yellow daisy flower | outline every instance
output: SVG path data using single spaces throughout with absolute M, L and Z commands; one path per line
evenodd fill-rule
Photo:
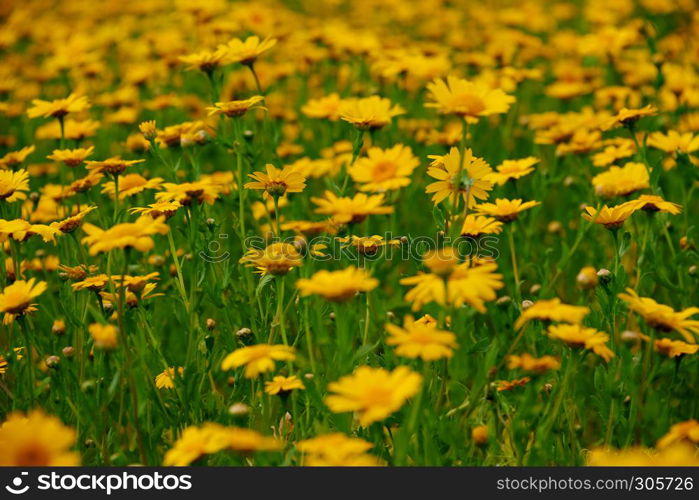
M 494 89 L 483 83 L 470 81 L 454 76 L 448 76 L 446 80 L 440 78 L 435 80 L 427 85 L 428 97 L 434 102 L 428 102 L 424 106 L 435 108 L 442 114 L 454 114 L 466 118 L 478 118 L 482 116 L 505 113 L 509 110 L 510 105 L 515 102 L 515 97 L 508 95 L 500 89 Z
M 390 372 L 382 368 L 374 368 L 367 366 L 360 366 L 351 374 L 329 384 L 328 391 L 333 393 L 325 398 L 325 403 L 333 413 L 354 412 L 358 415 L 360 425 L 365 427 L 374 422 L 381 421 L 400 409 L 407 400 L 419 392 L 423 377 L 403 365 Z
M 257 344 L 240 348 L 227 355 L 223 360 L 221 364 L 221 369 L 225 371 L 245 366 L 244 375 L 245 378 L 256 378 L 259 374 L 268 372 L 274 369 L 275 365 L 275 361 L 293 361 L 295 358 L 295 352 L 294 348 L 283 345 Z

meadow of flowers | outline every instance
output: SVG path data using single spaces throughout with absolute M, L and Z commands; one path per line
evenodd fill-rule
M 338 466 L 699 465 L 699 313 L 697 236 L 699 152 L 699 11 L 694 0 L 452 0 L 140 1 L 5 0 L 0 8 L 0 308 L 0 465 L 334 465 Z

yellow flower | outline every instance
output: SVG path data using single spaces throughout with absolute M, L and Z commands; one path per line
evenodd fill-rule
M 612 166 L 608 170 L 593 177 L 592 182 L 597 195 L 608 198 L 619 196 L 626 196 L 638 190 L 649 188 L 649 178 L 648 171 L 645 165 L 641 163 L 630 162 L 622 167 Z
M 590 266 L 586 266 L 581 269 L 576 277 L 576 281 L 579 286 L 584 289 L 590 289 L 595 287 L 598 283 L 598 278 L 597 271 L 594 267 Z
M 644 107 L 639 109 L 631 109 L 623 108 L 612 118 L 605 123 L 602 128 L 607 130 L 621 126 L 632 127 L 637 121 L 643 117 L 657 115 L 658 109 L 649 104 Z
M 127 287 L 124 299 L 125 306 L 132 308 L 139 306 L 139 301 L 150 299 L 165 295 L 161 293 L 152 293 L 158 285 L 155 283 L 148 283 L 142 286 L 140 297 L 133 292 Z M 120 292 L 114 293 L 102 291 L 100 294 L 104 302 L 105 308 L 110 307 L 114 304 L 118 304 L 121 300 Z
M 586 459 L 588 466 L 605 467 L 613 466 L 626 467 L 654 467 L 699 466 L 699 459 L 696 453 L 696 447 L 689 444 L 679 443 L 658 451 L 651 449 L 636 447 L 626 448 L 622 450 L 599 448 L 591 450 Z
M 303 454 L 302 465 L 307 466 L 333 466 L 337 467 L 356 466 L 377 466 L 382 465 L 379 459 L 364 452 L 373 448 L 373 444 L 362 439 L 349 437 L 341 433 L 330 433 L 297 442 L 295 447 Z
M 480 215 L 470 214 L 464 219 L 460 233 L 461 235 L 475 238 L 487 234 L 500 234 L 502 231 L 502 227 L 503 223 L 492 217 L 487 217 Z
M 67 98 L 50 101 L 35 99 L 32 102 L 32 107 L 27 110 L 27 114 L 29 118 L 33 118 L 42 117 L 47 118 L 52 117 L 57 118 L 61 118 L 70 113 L 77 113 L 89 109 L 90 104 L 87 97 L 74 94 L 70 94 Z
M 166 466 L 186 466 L 205 455 L 216 453 L 228 449 L 247 453 L 256 451 L 275 450 L 280 447 L 280 443 L 272 438 L 264 436 L 254 430 L 234 427 L 226 427 L 217 423 L 207 422 L 200 427 L 192 426 L 186 427 L 171 449 L 166 452 L 163 463 Z
M 426 193 L 434 193 L 432 200 L 435 205 L 448 198 L 454 198 L 461 195 L 469 208 L 475 206 L 478 200 L 488 199 L 488 192 L 494 187 L 489 179 L 492 169 L 483 159 L 473 156 L 471 149 L 466 149 L 463 160 L 458 149 L 453 147 L 448 154 L 438 158 L 427 170 L 428 175 L 438 181 L 428 185 L 426 189 Z
M 690 132 L 681 134 L 677 131 L 671 130 L 665 134 L 661 132 L 653 132 L 648 136 L 647 145 L 654 148 L 659 149 L 669 154 L 683 153 L 688 154 L 699 151 L 699 135 L 695 135 Z
M 643 210 L 649 213 L 661 212 L 668 213 L 672 215 L 676 215 L 681 213 L 682 209 L 681 205 L 664 200 L 662 197 L 655 195 L 647 195 L 643 194 L 637 199 L 626 202 L 625 205 L 634 208 L 634 211 Z
M 159 177 L 148 179 L 139 174 L 133 173 L 121 177 L 118 181 L 119 195 L 119 199 L 122 200 L 128 197 L 133 196 L 147 190 L 160 190 L 163 179 Z M 116 186 L 114 180 L 104 183 L 101 193 L 107 194 L 114 200 L 116 193 Z
M 223 64 L 227 55 L 226 51 L 221 46 L 217 50 L 213 51 L 204 50 L 199 52 L 185 55 L 179 57 L 179 60 L 187 65 L 187 70 L 197 70 L 197 69 L 206 73 L 210 73 Z
M 521 369 L 525 371 L 540 373 L 543 373 L 550 370 L 558 370 L 560 367 L 560 361 L 556 358 L 552 356 L 545 356 L 538 358 L 534 357 L 527 353 L 523 353 L 522 355 L 510 355 L 507 360 L 508 364 L 508 369 L 512 370 L 517 369 Z
M 66 119 L 64 125 L 64 135 L 65 139 L 78 141 L 95 135 L 100 125 L 98 121 L 87 119 L 89 120 L 78 121 L 70 119 Z M 37 128 L 35 135 L 37 139 L 60 139 L 61 135 L 60 125 L 56 120 Z
M 382 192 L 397 189 L 409 185 L 411 181 L 410 176 L 419 163 L 418 159 L 414 156 L 410 147 L 399 144 L 389 149 L 384 149 L 373 147 L 368 150 L 366 157 L 360 157 L 349 167 L 348 171 L 354 181 L 362 185 L 358 188 L 362 191 Z
M 133 248 L 141 252 L 145 252 L 155 247 L 151 236 L 157 233 L 165 235 L 170 228 L 163 222 L 164 218 L 153 219 L 145 215 L 139 217 L 134 223 L 122 223 L 105 230 L 91 224 L 84 224 L 83 229 L 87 235 L 82 241 L 90 247 L 89 254 L 94 255 L 118 248 Z
M 206 423 L 200 427 L 192 426 L 185 428 L 179 438 L 174 444 L 172 448 L 166 452 L 164 459 L 163 465 L 168 466 L 187 466 L 204 455 L 209 454 L 216 453 L 226 448 L 228 446 L 226 428 L 218 424 L 210 423 Z
M 435 108 L 442 114 L 453 114 L 466 118 L 478 118 L 482 116 L 505 113 L 509 110 L 510 105 L 515 102 L 515 98 L 498 89 L 494 89 L 483 83 L 470 81 L 454 76 L 448 76 L 446 80 L 436 79 L 427 85 L 429 97 L 434 102 L 428 102 L 424 106 Z
M 70 184 L 68 191 L 72 193 L 81 193 L 87 191 L 99 183 L 99 181 L 103 178 L 103 174 L 99 172 L 93 171 L 89 171 L 85 177 L 78 179 Z
M 609 335 L 593 328 L 587 328 L 577 324 L 561 324 L 559 325 L 550 325 L 547 331 L 550 338 L 561 340 L 569 346 L 573 348 L 582 348 L 590 350 L 601 357 L 606 361 L 610 361 L 614 354 L 606 345 L 609 339 Z
M 160 147 L 169 148 L 181 147 L 194 144 L 203 144 L 207 142 L 211 134 L 211 132 L 207 125 L 202 121 L 193 121 L 191 122 L 185 122 L 167 127 L 157 132 L 156 142 Z
M 294 245 L 282 242 L 277 242 L 269 245 L 263 250 L 253 249 L 249 250 L 240 260 L 241 263 L 245 263 L 256 268 L 259 273 L 263 275 L 270 274 L 277 276 L 286 274 L 293 269 L 302 265 L 302 257 Z
M 534 167 L 540 160 L 534 157 L 528 157 L 520 159 L 503 161 L 489 177 L 492 182 L 497 185 L 504 185 L 509 179 L 518 179 L 523 177 L 534 171 Z
M 139 292 L 143 291 L 151 280 L 159 280 L 159 272 L 153 272 L 145 275 L 138 276 L 124 275 L 125 276 L 119 275 L 112 276 L 112 280 L 116 283 L 118 287 L 125 286 L 130 292 Z
M 487 425 L 480 425 L 473 428 L 471 434 L 471 438 L 474 443 L 478 446 L 482 446 L 487 443 L 489 438 Z
M 95 347 L 99 349 L 111 350 L 116 348 L 118 344 L 119 331 L 116 326 L 109 324 L 93 323 L 88 326 L 88 330 L 94 342 Z
M 198 181 L 181 183 L 180 184 L 168 183 L 163 184 L 164 191 L 155 194 L 155 200 L 171 202 L 176 201 L 185 206 L 190 206 L 194 201 L 198 204 L 206 203 L 211 205 L 218 198 L 221 188 L 214 183 L 211 179 L 203 179 Z
M 58 418 L 46 414 L 42 409 L 35 409 L 26 414 L 16 412 L 10 413 L 0 427 L 0 447 L 3 451 L 0 455 L 0 466 L 9 467 L 39 467 L 80 466 L 80 460 L 79 453 L 69 450 L 75 445 L 77 436 L 73 429 L 64 425 Z
M 366 237 L 361 237 L 354 235 L 350 237 L 340 238 L 336 240 L 345 244 L 344 247 L 352 247 L 356 248 L 359 254 L 372 256 L 376 254 L 379 248 L 384 247 L 387 245 L 394 246 L 398 246 L 401 244 L 400 240 L 393 239 L 388 241 L 379 235 L 374 235 Z
M 67 279 L 73 281 L 79 281 L 85 279 L 88 273 L 95 272 L 98 270 L 97 266 L 91 265 L 89 266 L 80 264 L 80 265 L 72 267 L 64 265 L 59 265 L 60 272 L 59 276 L 63 279 Z
M 6 358 L 2 355 L 0 355 L 0 375 L 7 373 L 9 363 Z M 17 362 L 23 358 L 22 351 L 25 349 L 22 347 L 16 347 L 12 349 Z
M 47 283 L 42 281 L 36 282 L 35 277 L 27 281 L 23 280 L 18 280 L 10 285 L 6 286 L 0 295 L 0 312 L 5 313 L 3 323 L 7 325 L 13 322 L 16 317 L 36 311 L 35 304 L 31 301 L 47 290 Z
M 339 110 L 339 114 L 341 119 L 353 125 L 360 130 L 374 130 L 382 128 L 390 123 L 393 117 L 404 114 L 405 110 L 398 105 L 393 105 L 389 99 L 376 96 L 371 96 L 364 98 L 356 98 L 346 99 L 341 102 Z
M 622 204 L 611 207 L 604 205 L 599 212 L 594 207 L 590 206 L 585 207 L 585 213 L 581 214 L 583 218 L 589 221 L 593 221 L 597 224 L 603 225 L 608 229 L 615 229 L 620 227 L 628 217 L 630 217 L 636 209 L 634 204 L 624 203 Z
M 227 355 L 222 362 L 221 369 L 225 371 L 243 366 L 245 366 L 244 374 L 245 378 L 254 378 L 263 373 L 273 370 L 275 366 L 275 361 L 293 361 L 295 358 L 295 350 L 291 347 L 282 345 L 257 344 L 240 348 Z
M 251 65 L 261 55 L 276 45 L 277 39 L 268 37 L 261 41 L 258 36 L 250 36 L 244 40 L 234 39 L 218 48 L 225 53 L 226 62 L 239 63 L 246 65 Z
M 305 221 L 307 220 L 290 221 L 286 222 L 281 225 L 281 229 L 284 231 L 292 231 L 307 236 L 313 236 L 321 233 L 336 234 L 337 232 L 337 226 L 332 219 L 321 221 Z
M 256 105 L 260 102 L 264 100 L 264 96 L 257 95 L 243 100 L 237 100 L 222 102 L 216 102 L 213 107 L 207 107 L 208 115 L 211 116 L 218 114 L 222 114 L 228 117 L 236 117 L 244 115 L 248 111 L 252 109 L 265 109 L 264 107 Z
M 244 184 L 245 189 L 264 190 L 272 196 L 278 197 L 288 193 L 295 193 L 302 192 L 306 186 L 304 177 L 292 166 L 286 166 L 281 170 L 268 163 L 266 166 L 266 173 L 262 172 L 257 172 L 248 175 L 255 181 Z
M 404 317 L 404 328 L 391 324 L 386 324 L 385 328 L 389 334 L 385 344 L 396 346 L 396 355 L 411 358 L 420 358 L 424 361 L 433 361 L 443 358 L 450 358 L 453 354 L 453 349 L 457 348 L 456 337 L 452 332 L 437 329 L 434 324 L 417 322 L 409 315 Z
M 510 391 L 518 387 L 522 387 L 526 385 L 531 380 L 530 377 L 524 377 L 520 379 L 515 379 L 510 381 L 502 380 L 497 382 L 497 392 Z
M 602 151 L 592 156 L 594 166 L 599 167 L 603 167 L 611 165 L 621 159 L 627 158 L 631 156 L 635 153 L 635 146 L 632 140 L 628 140 L 617 144 L 613 144 L 608 146 Z
M 678 340 L 674 340 L 665 338 L 654 341 L 654 347 L 656 351 L 670 358 L 675 358 L 686 355 L 696 354 L 699 350 L 699 344 L 691 344 Z
M 305 387 L 299 378 L 293 375 L 288 377 L 280 376 L 275 376 L 272 381 L 265 381 L 265 393 L 272 395 L 279 395 L 283 396 L 289 393 L 293 390 L 303 390 Z
M 494 203 L 483 203 L 476 206 L 475 208 L 479 213 L 493 217 L 502 222 L 508 222 L 517 219 L 518 215 L 523 211 L 540 204 L 538 201 L 532 201 L 524 202 L 520 199 L 507 200 L 509 199 L 497 198 Z
M 665 435 L 659 439 L 656 445 L 658 449 L 662 449 L 667 448 L 676 443 L 683 442 L 699 445 L 699 420 L 691 419 L 674 425 L 673 425 Z
M 306 104 L 301 107 L 301 112 L 309 118 L 324 118 L 333 121 L 337 121 L 339 118 L 339 111 L 341 103 L 341 99 L 338 93 L 333 93 L 317 99 L 310 99 Z
M 177 201 L 159 201 L 144 207 L 135 207 L 128 210 L 132 214 L 140 214 L 148 216 L 154 219 L 157 219 L 161 217 L 168 219 L 173 216 L 174 216 L 178 209 L 182 207 L 181 203 Z
M 80 266 L 76 268 L 62 268 L 68 271 L 68 278 L 78 280 L 70 285 L 75 292 L 84 289 L 92 291 L 100 291 L 105 288 L 109 281 L 109 276 L 102 274 L 86 277 L 84 273 L 87 271 Z
M 485 312 L 485 302 L 492 301 L 496 299 L 496 291 L 504 286 L 501 274 L 496 273 L 497 265 L 493 263 L 472 266 L 468 263 L 464 263 L 455 267 L 453 271 L 447 276 L 446 283 L 444 277 L 437 274 L 423 273 L 410 277 L 401 279 L 399 284 L 415 286 L 405 294 L 405 300 L 412 303 L 412 310 L 417 311 L 424 305 L 434 301 L 440 305 L 450 305 L 458 308 L 467 303 L 481 313 Z
M 324 401 L 333 413 L 356 412 L 360 425 L 365 427 L 375 422 L 383 420 L 401 408 L 406 401 L 420 390 L 422 377 L 406 366 L 399 366 L 391 372 L 382 368 L 374 368 L 367 366 L 360 366 L 351 374 L 329 384 L 327 389 L 334 394 L 328 395 Z
M 62 150 L 57 149 L 53 151 L 51 155 L 47 156 L 47 158 L 58 162 L 61 162 L 70 167 L 76 167 L 83 163 L 87 157 L 91 155 L 94 151 L 94 147 L 90 146 L 89 148 L 66 149 Z
M 139 124 L 139 130 L 145 139 L 149 141 L 153 140 L 157 135 L 157 131 L 156 124 L 155 120 L 148 120 L 150 121 L 145 121 Z
M 19 200 L 23 200 L 27 198 L 26 191 L 29 191 L 29 175 L 27 171 L 23 169 L 21 169 L 15 172 L 10 170 L 0 170 L 0 200 L 9 203 Z
M 51 223 L 50 227 L 54 228 L 63 233 L 70 233 L 76 230 L 80 225 L 85 217 L 90 213 L 98 207 L 94 206 L 89 206 L 82 210 L 76 214 L 61 221 L 53 222 Z
M 356 224 L 362 222 L 368 215 L 379 214 L 388 214 L 393 213 L 394 208 L 389 206 L 383 206 L 384 200 L 384 194 L 368 195 L 361 193 L 356 194 L 353 198 L 347 197 L 339 197 L 331 191 L 326 190 L 323 198 L 311 197 L 311 201 L 317 206 L 315 213 L 328 215 L 332 215 L 334 220 L 338 223 L 345 224 Z
M 0 160 L 0 169 L 11 169 L 15 167 L 25 161 L 28 156 L 35 151 L 35 145 L 25 147 L 20 150 L 10 152 L 4 155 Z
M 625 293 L 621 293 L 617 296 L 624 301 L 630 309 L 640 315 L 649 326 L 663 332 L 675 331 L 681 334 L 689 343 L 695 343 L 692 333 L 699 336 L 699 320 L 693 320 L 688 318 L 699 313 L 699 307 L 692 307 L 679 311 L 675 311 L 672 307 L 658 303 L 653 299 L 639 296 L 636 291 L 631 288 L 627 288 Z
M 333 271 L 321 270 L 317 272 L 310 278 L 306 278 L 297 280 L 296 285 L 300 292 L 301 296 L 319 295 L 328 300 L 334 302 L 342 302 L 353 297 L 359 292 L 367 292 L 372 290 L 378 286 L 379 281 L 371 276 L 366 270 L 357 268 L 351 266 L 343 270 Z
M 595 150 L 602 146 L 601 133 L 597 130 L 589 130 L 584 128 L 576 130 L 568 140 L 569 141 L 559 143 L 556 148 L 556 156 L 563 156 L 567 154 L 584 154 Z
M 119 157 L 114 157 L 101 161 L 85 161 L 88 170 L 90 170 L 111 175 L 118 175 L 124 172 L 127 167 L 146 161 L 142 159 L 136 160 L 124 160 Z
M 445 247 L 429 250 L 422 255 L 423 264 L 433 273 L 440 276 L 449 276 L 457 266 L 461 264 L 461 259 L 456 248 L 449 246 Z
M 31 224 L 23 219 L 18 219 L 7 221 L 0 219 L 0 241 L 4 241 L 4 236 L 10 235 L 15 240 L 20 242 L 25 241 L 30 237 L 34 235 L 40 235 L 44 242 L 55 242 L 55 236 L 61 233 L 57 228 L 41 224 Z
M 539 300 L 523 311 L 518 319 L 515 323 L 514 328 L 518 329 L 522 328 L 525 324 L 534 319 L 545 321 L 549 321 L 573 323 L 580 323 L 583 319 L 590 311 L 589 307 L 563 304 L 558 298 L 547 300 Z
M 184 373 L 184 367 L 177 367 L 177 375 L 174 367 L 169 367 L 155 377 L 155 382 L 156 388 L 161 389 L 175 389 L 175 378 L 178 377 L 182 378 Z

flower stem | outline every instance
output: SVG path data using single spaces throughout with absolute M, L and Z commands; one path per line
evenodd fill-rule
M 513 233 L 513 226 L 511 225 L 508 231 L 508 240 L 511 258 L 513 275 L 515 283 L 515 297 L 516 303 L 518 308 L 521 307 L 521 286 L 517 262 L 516 250 L 515 247 Z
M 275 216 L 276 232 L 277 237 L 281 239 L 280 218 L 278 203 L 278 199 L 280 197 L 273 195 L 273 200 Z
M 114 178 L 115 190 L 114 210 L 113 217 L 113 224 L 116 224 L 118 219 L 119 205 L 119 177 L 117 173 L 112 177 Z
M 178 279 L 177 282 L 179 291 L 183 301 L 187 313 L 189 313 L 189 303 L 187 299 L 185 286 L 182 272 L 180 264 L 178 258 L 173 236 L 172 235 L 172 231 L 168 231 L 168 237 L 170 252 L 174 261 Z

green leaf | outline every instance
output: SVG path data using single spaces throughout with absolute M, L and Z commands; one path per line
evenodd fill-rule
M 262 291 L 268 283 L 269 284 L 274 278 L 274 276 L 270 274 L 267 274 L 260 279 L 260 281 L 257 286 L 255 291 L 256 297 L 259 297 Z

